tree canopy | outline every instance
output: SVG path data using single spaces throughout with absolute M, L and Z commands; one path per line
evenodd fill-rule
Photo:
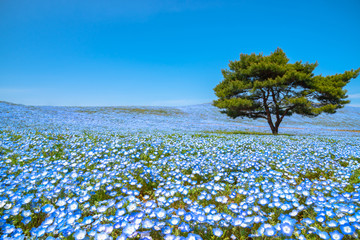
M 350 102 L 347 98 L 345 87 L 350 80 L 358 76 L 360 69 L 347 71 L 343 73 L 329 76 L 315 75 L 313 72 L 319 63 L 311 63 L 299 61 L 291 63 L 282 49 L 278 48 L 274 52 L 267 56 L 260 54 L 240 54 L 240 60 L 230 61 L 229 65 L 229 69 L 223 69 L 222 72 L 224 79 L 214 89 L 215 93 L 218 98 L 213 104 L 222 110 L 222 112 L 233 118 L 244 117 L 255 119 L 262 118 L 266 119 L 271 129 L 273 134 L 278 134 L 278 129 L 285 116 L 290 116 L 296 113 L 304 116 L 315 117 L 322 113 L 335 113 L 337 109 L 341 108 L 346 104 Z

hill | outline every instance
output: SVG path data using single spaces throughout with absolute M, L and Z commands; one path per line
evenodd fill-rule
M 34 129 L 51 128 L 64 128 L 81 130 L 92 129 L 96 128 L 102 130 L 129 131 L 201 131 L 211 132 L 214 131 L 245 131 L 270 132 L 266 120 L 232 119 L 220 113 L 218 109 L 210 104 L 204 104 L 175 107 L 128 107 L 124 106 L 118 107 L 66 107 L 44 106 L 28 106 L 4 102 L 0 102 L 0 116 L 2 120 L 0 124 L 0 128 L 17 128 L 21 126 L 34 127 Z M 348 106 L 339 110 L 336 114 L 328 115 L 324 114 L 314 118 L 307 118 L 297 115 L 286 118 L 282 124 L 280 129 L 280 133 L 317 134 L 351 134 L 360 135 L 360 108 Z

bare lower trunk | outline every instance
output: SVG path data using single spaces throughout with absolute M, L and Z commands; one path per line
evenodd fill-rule
M 272 134 L 274 135 L 278 135 L 278 128 L 274 127 L 274 129 L 272 129 Z
M 276 124 L 274 125 L 271 119 L 268 119 L 268 123 L 271 129 L 273 135 L 278 135 L 278 132 L 279 124 Z

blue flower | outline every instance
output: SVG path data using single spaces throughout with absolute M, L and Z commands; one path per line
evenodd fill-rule
M 259 204 L 263 205 L 263 206 L 269 203 L 269 200 L 265 198 L 259 200 Z
M 193 218 L 192 214 L 190 213 L 186 213 L 184 216 L 184 220 L 188 222 L 192 220 Z
M 270 237 L 274 236 L 276 233 L 276 229 L 272 226 L 268 227 L 267 226 L 264 230 L 264 235 Z
M 167 221 L 169 222 L 169 223 L 174 226 L 175 225 L 179 224 L 179 223 L 181 219 L 177 217 L 173 217 Z
M 325 216 L 320 215 L 322 216 L 317 216 L 316 219 L 318 222 L 323 223 L 325 220 L 326 219 Z
M 162 233 L 165 234 L 170 234 L 172 232 L 172 228 L 168 226 L 166 226 L 162 229 Z
M 338 225 L 338 224 L 335 220 L 331 220 L 326 223 L 328 227 L 337 227 Z
M 135 203 L 131 203 L 127 206 L 127 210 L 130 212 L 131 212 L 137 209 L 137 204 Z
M 127 224 L 125 228 L 123 229 L 123 233 L 128 236 L 132 235 L 134 232 L 135 234 L 136 228 L 134 224 Z
M 341 240 L 343 238 L 343 234 L 342 234 L 336 230 L 337 231 L 330 232 L 331 239 L 334 240 Z
M 285 235 L 286 236 L 291 236 L 294 230 L 294 227 L 288 223 L 282 223 L 281 222 L 280 227 L 281 231 L 280 229 L 281 234 Z
M 186 236 L 186 240 L 202 240 L 201 236 L 198 235 L 193 233 L 189 233 L 187 237 Z
M 155 222 L 149 219 L 145 219 L 142 223 L 142 226 L 146 229 L 151 229 L 155 224 L 153 223 Z
M 107 233 L 103 232 L 99 233 L 96 233 L 96 234 L 94 239 L 97 240 L 107 240 L 109 236 L 108 235 Z
M 344 224 L 346 225 L 341 225 L 340 228 L 343 234 L 346 235 L 351 235 L 355 232 L 355 228 L 349 224 Z
M 213 234 L 218 237 L 221 237 L 223 235 L 223 231 L 219 228 L 214 228 L 213 230 Z
M 182 222 L 178 227 L 179 228 L 181 232 L 187 232 L 191 231 L 190 226 L 186 223 Z
M 24 220 L 20 221 L 25 225 L 26 225 L 31 222 L 32 218 L 31 220 L 31 217 L 26 217 L 22 219 Z
M 74 233 L 74 237 L 76 240 L 80 240 L 85 239 L 86 235 L 86 231 L 84 230 L 79 230 Z
M 49 204 L 46 204 L 46 205 L 42 207 L 42 211 L 47 214 L 48 214 L 54 211 L 54 209 L 53 205 Z
M 326 232 L 320 231 L 319 230 L 318 235 L 321 239 L 325 239 L 325 240 L 329 239 L 329 234 Z

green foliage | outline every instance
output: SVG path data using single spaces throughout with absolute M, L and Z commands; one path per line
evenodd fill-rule
M 240 54 L 240 61 L 230 61 L 229 65 L 229 69 L 222 70 L 224 80 L 217 85 L 214 89 L 216 95 L 219 99 L 214 101 L 214 105 L 222 109 L 222 112 L 233 118 L 240 117 L 245 117 L 254 119 L 261 118 L 267 119 L 273 134 L 277 134 L 279 126 L 285 116 L 290 116 L 295 113 L 305 116 L 313 117 L 323 113 L 335 113 L 337 109 L 341 108 L 346 104 L 350 102 L 347 98 L 346 91 L 342 88 L 352 79 L 358 76 L 360 69 L 348 71 L 330 76 L 314 75 L 313 72 L 319 64 L 298 61 L 291 64 L 283 51 L 279 48 L 267 56 L 252 54 Z

